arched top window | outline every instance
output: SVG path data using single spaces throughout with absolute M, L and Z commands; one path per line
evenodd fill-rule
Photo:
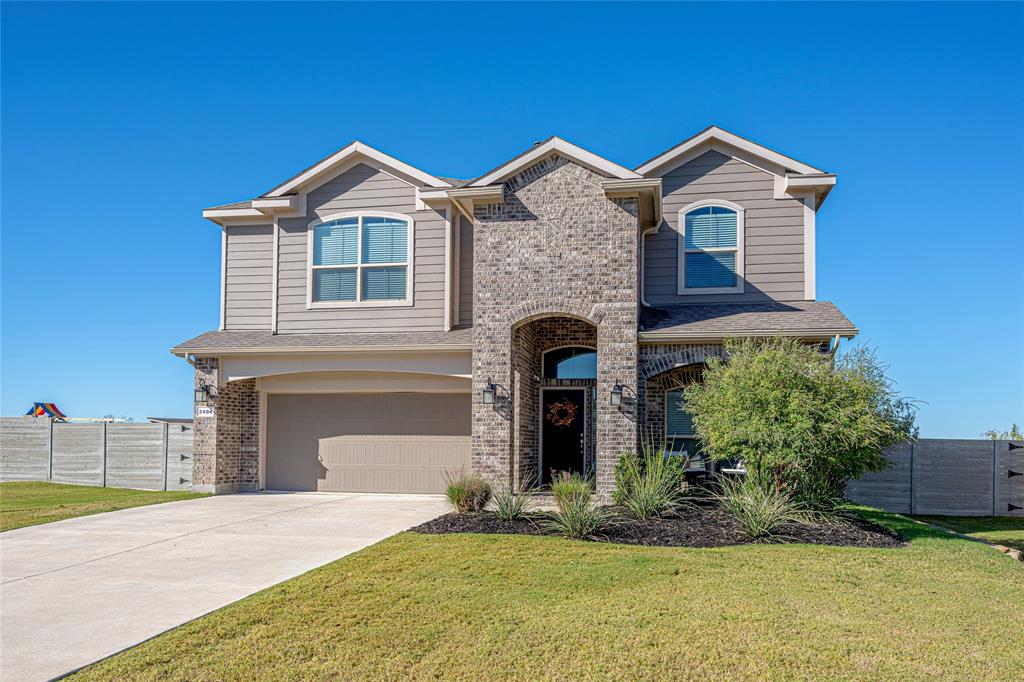
M 309 252 L 308 307 L 331 307 L 397 305 L 410 304 L 412 296 L 411 258 L 413 222 L 408 216 L 389 213 L 347 213 L 332 215 L 309 224 Z
M 596 379 L 597 371 L 597 355 L 595 350 L 588 347 L 572 346 L 550 350 L 543 354 L 543 376 L 547 379 Z
M 744 210 L 739 206 L 725 201 L 704 201 L 689 205 L 679 211 L 679 226 L 681 233 L 679 253 L 679 271 L 678 294 L 739 293 L 743 291 L 743 246 Z

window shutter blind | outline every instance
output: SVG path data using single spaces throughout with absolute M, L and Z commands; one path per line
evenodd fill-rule
M 695 435 L 691 414 L 682 409 L 685 405 L 682 391 L 674 390 L 666 392 L 666 435 L 670 438 L 676 436 L 690 436 Z
M 728 248 L 737 246 L 737 212 L 714 205 L 693 210 L 685 215 L 685 248 L 690 249 L 717 248 Z
M 363 217 L 363 253 L 362 262 L 368 264 L 405 262 L 407 258 L 408 226 L 405 221 L 381 217 Z
M 344 269 L 314 270 L 314 301 L 356 301 L 356 268 L 346 268 Z
M 358 252 L 358 220 L 354 218 L 317 225 L 314 232 L 314 265 L 343 265 L 356 264 Z
M 687 288 L 703 288 L 732 287 L 736 285 L 735 269 L 736 265 L 736 252 L 713 252 L 709 253 L 685 253 L 685 284 Z
M 363 269 L 363 300 L 400 300 L 406 298 L 406 266 L 393 266 L 391 267 L 376 267 Z

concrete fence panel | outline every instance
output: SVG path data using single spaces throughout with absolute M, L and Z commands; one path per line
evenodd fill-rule
M 53 465 L 52 480 L 59 482 L 102 486 L 103 480 L 104 440 L 104 424 L 85 424 L 53 423 L 52 456 Z
M 75 484 L 160 490 L 186 490 L 191 489 L 193 424 L 145 424 L 52 422 L 48 419 L 29 417 L 0 417 L 0 481 L 47 480 Z
M 30 417 L 16 417 L 12 418 L 0 418 L 0 480 L 46 480 L 49 475 L 49 450 L 50 424 L 49 420 Z

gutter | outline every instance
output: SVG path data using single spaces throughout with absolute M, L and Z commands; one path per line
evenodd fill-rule
M 169 352 L 173 355 L 187 358 L 189 354 L 198 356 L 258 354 L 264 355 L 279 354 L 310 354 L 352 352 L 431 352 L 440 351 L 451 352 L 472 350 L 472 344 L 438 344 L 434 345 L 402 345 L 344 346 L 282 346 L 268 347 L 173 347 Z
M 819 329 L 798 329 L 794 330 L 762 329 L 763 330 L 691 332 L 638 332 L 637 336 L 640 343 L 652 344 L 678 341 L 688 343 L 704 341 L 720 341 L 725 338 L 732 337 L 740 338 L 749 337 L 770 337 L 774 336 L 795 337 L 836 338 L 851 339 L 860 332 L 856 329 L 839 331 Z

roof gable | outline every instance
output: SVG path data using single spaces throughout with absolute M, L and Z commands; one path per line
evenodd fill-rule
M 260 196 L 268 198 L 280 197 L 297 191 L 310 185 L 321 184 L 331 179 L 341 172 L 359 163 L 365 163 L 395 176 L 416 186 L 443 188 L 452 187 L 451 183 L 416 168 L 359 141 L 355 141 L 316 163 Z
M 644 176 L 659 176 L 711 150 L 730 155 L 757 167 L 777 175 L 784 175 L 788 172 L 800 174 L 822 174 L 824 171 L 804 163 L 722 129 L 713 125 L 638 166 L 635 170 Z
M 641 179 L 641 175 L 625 167 L 597 155 L 556 136 L 552 136 L 546 140 L 536 144 L 527 150 L 469 183 L 467 187 L 480 187 L 499 183 L 548 156 L 558 154 L 605 177 L 620 179 Z

